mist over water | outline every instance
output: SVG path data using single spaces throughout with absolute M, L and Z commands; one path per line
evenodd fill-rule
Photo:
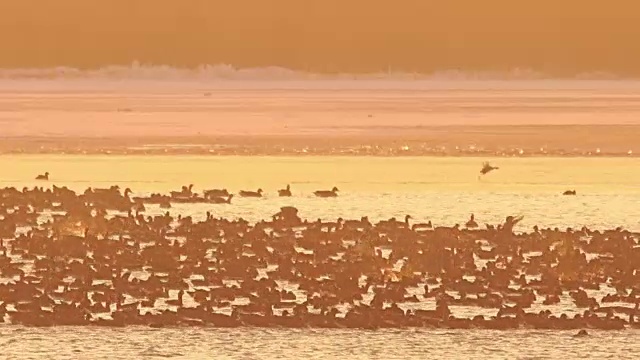
M 7 80 L 44 79 L 53 80 L 87 79 L 118 80 L 212 81 L 233 80 L 255 81 L 296 80 L 367 80 L 390 81 L 425 81 L 436 82 L 459 81 L 521 81 L 532 80 L 597 81 L 626 80 L 614 73 L 604 72 L 594 72 L 582 73 L 575 76 L 562 77 L 550 76 L 545 73 L 526 68 L 514 68 L 508 71 L 470 71 L 452 68 L 428 73 L 397 71 L 390 66 L 386 72 L 345 73 L 322 73 L 310 71 L 303 71 L 277 66 L 255 67 L 239 67 L 229 64 L 218 64 L 202 65 L 193 68 L 164 65 L 146 65 L 134 61 L 130 66 L 114 65 L 91 69 L 82 69 L 64 66 L 44 68 L 0 68 L 0 79 Z M 635 79 L 628 77 L 627 81 Z

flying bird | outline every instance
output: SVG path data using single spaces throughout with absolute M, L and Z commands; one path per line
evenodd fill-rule
M 493 166 L 488 162 L 484 162 L 483 165 L 482 169 L 480 170 L 480 174 L 483 175 L 484 175 L 494 170 L 495 170 L 499 169 L 499 167 Z

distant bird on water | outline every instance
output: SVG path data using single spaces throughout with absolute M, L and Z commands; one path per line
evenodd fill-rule
M 256 190 L 258 191 L 251 191 L 241 190 L 238 194 L 242 197 L 262 197 L 263 190 L 261 189 Z
M 474 229 L 478 227 L 478 223 L 475 221 L 475 217 L 474 214 L 471 214 L 470 220 L 466 222 L 466 227 L 470 229 Z
M 280 197 L 288 197 L 292 196 L 291 190 L 290 189 L 290 185 L 286 185 L 288 186 L 284 189 L 277 190 Z
M 567 190 L 563 192 L 563 195 L 575 195 L 577 194 L 576 190 Z
M 45 172 L 45 174 L 43 175 L 38 175 L 36 178 L 36 180 L 41 180 L 48 181 L 49 179 L 49 172 Z
M 325 190 L 319 190 L 314 192 L 314 195 L 318 197 L 325 197 L 323 198 L 330 197 L 336 197 L 338 196 L 337 192 L 339 191 L 337 187 L 333 187 L 333 189 L 329 191 Z

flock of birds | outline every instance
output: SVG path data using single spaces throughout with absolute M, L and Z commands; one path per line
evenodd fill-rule
M 195 195 L 190 185 L 166 195 L 154 194 L 144 198 L 130 197 L 132 191 L 114 186 L 105 189 L 89 188 L 81 194 L 55 185 L 50 189 L 0 188 L 0 322 L 30 326 L 76 325 L 126 326 L 131 325 L 166 326 L 363 328 L 367 329 L 417 327 L 467 329 L 612 329 L 640 328 L 636 319 L 640 313 L 640 235 L 619 229 L 603 231 L 535 228 L 529 233 L 514 234 L 513 229 L 523 218 L 508 216 L 503 223 L 480 228 L 473 213 L 464 226 L 433 226 L 432 222 L 412 223 L 411 215 L 372 223 L 366 216 L 359 220 L 311 221 L 300 218 L 295 207 L 285 206 L 269 220 L 250 223 L 242 219 L 215 218 L 209 211 L 204 221 L 196 221 L 190 216 L 146 215 L 144 204 L 154 203 L 166 208 L 175 202 L 229 202 L 232 196 L 226 189 L 212 189 Z M 336 197 L 338 188 L 313 192 L 317 197 Z M 238 192 L 241 197 L 263 197 L 263 190 Z M 480 172 L 482 176 L 499 168 L 485 162 Z M 289 186 L 278 191 L 278 196 L 292 196 Z M 36 178 L 49 181 L 49 172 Z M 468 310 L 460 317 L 459 306 Z M 589 335 L 581 330 L 577 336 Z
M 204 196 L 203 201 L 220 204 L 229 203 L 233 197 L 233 194 L 229 193 L 227 189 L 213 189 L 202 192 Z M 335 186 L 330 190 L 317 190 L 312 193 L 317 197 L 327 198 L 338 196 L 339 189 Z M 181 192 L 171 191 L 171 196 L 175 198 L 186 197 L 192 197 L 196 195 L 192 191 L 193 184 L 188 187 L 183 186 Z M 263 196 L 264 191 L 260 188 L 255 191 L 243 190 L 239 191 L 239 196 L 244 197 L 251 197 L 258 198 Z M 489 162 L 483 162 L 479 177 L 499 169 L 499 167 L 491 165 Z M 292 197 L 291 187 L 287 184 L 286 188 L 278 190 L 278 196 L 283 197 Z M 45 172 L 45 173 L 36 177 L 36 180 L 47 181 L 49 180 L 49 172 Z M 575 195 L 577 194 L 576 190 L 565 190 L 562 195 Z
M 171 191 L 170 196 L 166 196 L 159 194 L 153 194 L 147 198 L 135 198 L 133 199 L 142 202 L 148 202 L 160 204 L 162 208 L 169 208 L 171 200 L 179 202 L 224 204 L 230 202 L 234 195 L 226 189 L 217 189 L 203 190 L 201 198 L 197 193 L 193 192 L 193 183 L 188 186 L 182 186 L 181 191 Z M 324 198 L 337 197 L 339 190 L 335 185 L 331 190 L 317 190 L 312 193 L 317 197 Z M 245 198 L 259 198 L 263 197 L 264 191 L 260 188 L 255 191 L 247 190 L 240 190 L 238 193 L 239 196 Z M 292 192 L 289 184 L 283 189 L 277 191 L 279 197 L 292 197 Z M 49 171 L 41 175 L 36 176 L 36 180 L 49 181 Z M 131 193 L 131 189 L 126 189 L 124 194 L 128 195 Z M 115 186 L 110 189 L 115 189 L 120 187 Z
M 205 219 L 197 222 L 190 216 L 150 215 L 117 186 L 105 189 L 88 189 L 81 193 L 55 185 L 50 189 L 0 188 L 0 321 L 27 326 L 77 325 L 117 326 L 142 325 L 154 327 L 175 326 L 326 328 L 376 329 L 381 328 L 518 329 L 594 329 L 613 330 L 639 328 L 640 302 L 640 234 L 618 229 L 606 231 L 534 228 L 530 233 L 514 234 L 513 229 L 523 218 L 508 216 L 503 223 L 480 229 L 473 215 L 464 227 L 412 223 L 409 214 L 401 222 L 394 218 L 373 223 L 367 218 L 308 221 L 299 217 L 296 207 L 284 207 L 270 219 L 252 223 L 239 219 L 216 218 L 208 212 Z

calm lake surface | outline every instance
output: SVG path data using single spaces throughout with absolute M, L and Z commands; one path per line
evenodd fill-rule
M 67 186 L 77 191 L 92 187 L 105 188 L 117 183 L 122 189 L 129 187 L 138 195 L 179 190 L 183 185 L 194 184 L 194 192 L 215 188 L 227 188 L 231 192 L 262 189 L 266 192 L 262 199 L 233 198 L 231 205 L 210 205 L 175 204 L 170 211 L 200 217 L 210 210 L 215 216 L 240 217 L 252 221 L 268 218 L 282 206 L 295 205 L 303 218 L 334 220 L 339 217 L 356 219 L 366 215 L 373 221 L 412 214 L 414 221 L 432 220 L 434 224 L 450 226 L 464 221 L 474 212 L 480 224 L 502 222 L 507 215 L 521 214 L 525 216 L 520 229 L 525 231 L 535 225 L 567 227 L 588 226 L 598 228 L 623 226 L 631 230 L 640 230 L 640 159 L 628 158 L 499 158 L 493 159 L 440 157 L 260 157 L 170 156 L 116 156 L 22 155 L 18 156 L 0 156 L 0 186 Z M 331 199 L 318 199 L 311 194 L 315 189 L 330 189 L 334 186 L 340 188 L 340 197 Z M 479 179 L 482 161 L 490 161 L 501 168 Z M 293 198 L 279 198 L 276 191 L 291 184 Z M 51 182 L 43 183 L 34 181 L 35 176 L 46 171 L 51 172 Z M 578 196 L 562 196 L 563 191 L 575 188 Z M 149 206 L 149 213 L 161 211 Z

